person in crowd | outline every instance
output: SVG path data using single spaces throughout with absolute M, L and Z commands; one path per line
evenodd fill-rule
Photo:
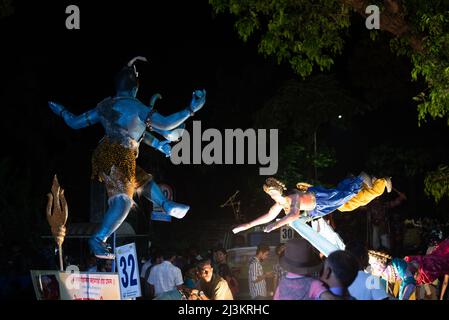
M 106 260 L 104 260 L 104 262 L 100 269 L 101 271 L 99 272 L 112 272 L 112 260 L 108 259 Z
M 272 271 L 268 272 L 264 272 L 263 268 L 261 263 L 269 257 L 270 249 L 269 245 L 263 244 L 259 244 L 256 251 L 256 255 L 250 259 L 249 264 L 248 272 L 249 290 L 251 299 L 257 300 L 261 300 L 268 299 L 267 286 L 266 279 L 272 279 L 274 276 Z
M 191 264 L 195 264 L 202 260 L 203 260 L 203 258 L 200 254 L 197 246 L 192 244 L 188 250 L 188 254 L 186 264 L 190 265 Z
M 85 270 L 88 272 L 96 272 L 97 268 L 97 258 L 93 255 L 91 255 L 87 258 Z
M 196 265 L 189 265 L 185 267 L 184 280 L 184 286 L 188 289 L 194 289 L 197 287 L 197 283 L 199 279 L 198 271 Z
M 278 262 L 273 266 L 274 282 L 274 288 L 276 289 L 278 286 L 280 280 L 286 273 L 286 271 L 282 268 L 280 264 L 280 260 L 284 254 L 285 252 L 286 245 L 283 243 L 280 244 L 275 247 L 275 252 L 278 257 Z
M 214 258 L 214 272 L 216 273 L 228 282 L 228 284 L 235 298 L 239 294 L 239 284 L 234 274 L 232 266 L 227 262 L 227 250 L 222 247 L 220 247 L 215 249 L 213 254 Z
M 397 194 L 396 198 L 390 201 L 387 201 L 381 198 L 377 198 L 373 200 L 369 206 L 363 207 L 360 209 L 365 209 L 369 220 L 371 221 L 370 228 L 370 247 L 376 250 L 383 248 L 391 250 L 390 235 L 389 218 L 388 214 L 390 210 L 402 204 L 407 198 L 405 194 L 394 189 Z
M 142 282 L 144 282 L 146 278 L 145 275 L 147 271 L 154 263 L 154 254 L 157 250 L 155 248 L 149 247 L 147 251 L 148 251 L 146 255 L 142 260 L 142 264 L 140 268 L 140 277 Z
M 405 231 L 406 231 L 404 222 L 404 218 L 400 212 L 392 212 L 390 222 L 390 243 L 391 249 L 388 251 L 394 256 L 403 256 L 404 239 Z
M 225 248 L 219 247 L 214 250 L 214 254 L 213 255 L 214 259 L 213 264 L 214 262 L 215 272 L 218 272 L 218 267 L 223 264 L 227 264 L 227 252 Z
M 368 250 L 369 258 L 369 263 L 371 267 L 371 272 L 373 275 L 380 276 L 389 283 L 393 285 L 392 294 L 400 300 L 415 300 L 416 298 L 415 292 L 416 286 L 416 281 L 414 277 L 414 268 L 412 265 L 408 265 L 407 262 L 400 258 L 393 258 L 389 254 L 372 250 Z M 394 289 L 399 286 L 398 290 Z
M 324 262 L 324 266 L 320 278 L 328 287 L 333 294 L 340 297 L 345 300 L 354 300 L 348 289 L 357 276 L 359 268 L 359 264 L 356 258 L 350 253 L 346 251 L 338 250 L 331 253 Z
M 345 250 L 354 255 L 358 262 L 359 268 L 357 276 L 353 283 L 349 287 L 349 292 L 351 296 L 358 300 L 381 300 L 392 299 L 393 297 L 386 292 L 386 282 L 379 277 L 371 274 L 365 270 L 368 266 L 368 248 L 360 242 L 353 241 L 355 242 L 348 243 Z
M 218 275 L 213 272 L 213 270 L 210 259 L 204 259 L 198 263 L 198 271 L 200 278 L 198 282 L 197 289 L 191 290 L 189 300 L 233 300 L 233 296 L 231 290 L 228 285 L 227 281 Z
M 148 282 L 151 271 L 155 266 L 160 264 L 164 261 L 163 254 L 159 251 L 154 251 L 151 256 L 149 260 L 150 261 L 152 261 L 152 263 L 144 263 L 147 265 L 145 269 L 143 268 L 142 267 L 141 278 L 141 283 L 145 284 L 144 285 L 143 288 L 143 294 L 144 298 L 149 298 L 149 299 L 153 298 L 152 295 L 152 291 L 149 282 Z
M 108 259 L 102 259 L 96 258 L 96 265 L 89 268 L 88 271 L 89 272 L 112 272 L 112 260 Z
M 156 265 L 151 269 L 149 277 L 147 282 L 149 283 L 150 287 L 150 295 L 156 297 L 166 292 L 172 291 L 177 289 L 180 290 L 183 288 L 183 279 L 181 271 L 179 268 L 173 265 L 173 262 L 177 255 L 172 251 L 167 251 L 164 255 L 164 260 L 161 264 Z
M 281 257 L 279 263 L 285 273 L 281 277 L 273 298 L 275 300 L 339 300 L 340 298 L 332 294 L 325 285 L 325 284 L 318 279 L 318 275 L 322 268 L 322 261 L 315 250 L 307 240 L 301 238 L 289 240 L 286 245 L 284 253 Z

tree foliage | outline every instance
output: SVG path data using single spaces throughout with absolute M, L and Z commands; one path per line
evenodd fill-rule
M 347 32 L 353 22 L 363 23 L 367 16 L 366 9 L 367 5 L 378 5 L 380 9 L 380 30 L 391 35 L 390 42 L 391 50 L 399 55 L 406 55 L 412 63 L 411 78 L 416 81 L 421 80 L 427 85 L 424 91 L 418 92 L 414 99 L 418 104 L 418 125 L 429 119 L 444 119 L 449 126 L 449 0 L 317 0 L 313 1 L 303 0 L 209 0 L 216 13 L 229 13 L 235 17 L 235 27 L 240 37 L 245 41 L 251 38 L 257 38 L 259 52 L 267 56 L 274 56 L 278 63 L 287 62 L 296 73 L 303 78 L 310 76 L 316 67 L 323 72 L 330 69 L 336 56 L 342 53 Z M 448 187 L 440 182 L 444 180 L 444 170 L 435 170 L 426 180 L 426 192 L 439 200 L 443 194 L 449 195 Z M 377 30 L 367 31 L 372 39 L 378 41 Z M 439 180 L 438 174 L 442 174 Z M 435 181 L 439 182 L 432 186 Z
M 383 0 L 314 0 L 208 0 L 217 13 L 230 13 L 236 17 L 235 26 L 240 37 L 246 42 L 252 36 L 258 38 L 260 52 L 265 55 L 275 57 L 279 63 L 288 62 L 297 74 L 303 77 L 309 76 L 315 67 L 322 71 L 330 69 L 336 56 L 342 53 L 346 33 L 350 27 L 354 13 L 366 18 L 365 8 L 369 5 L 378 5 L 381 11 L 380 18 L 380 29 L 392 35 L 391 47 L 396 53 L 408 55 L 413 63 L 412 79 L 424 79 L 428 88 L 415 97 L 419 101 L 418 118 L 421 123 L 428 117 L 435 118 L 444 118 L 449 121 L 449 0 Z M 359 19 L 360 23 L 364 23 L 363 19 Z
M 0 0 L 0 18 L 2 18 L 10 15 L 13 14 L 14 10 L 14 9 L 12 5 L 12 0 Z
M 430 172 L 426 177 L 424 182 L 425 184 L 425 193 L 429 196 L 434 198 L 435 202 L 439 202 L 445 195 L 449 195 L 449 166 L 440 166 L 437 170 Z
M 262 128 L 283 128 L 279 137 L 279 176 L 289 185 L 294 185 L 299 181 L 304 180 L 317 182 L 321 178 L 319 174 L 315 178 L 314 169 L 318 169 L 318 174 L 322 169 L 332 167 L 336 162 L 334 151 L 323 140 L 320 135 L 323 125 L 329 125 L 339 127 L 347 126 L 351 117 L 367 110 L 369 106 L 362 104 L 350 97 L 348 93 L 340 87 L 333 76 L 317 75 L 303 81 L 294 80 L 286 81 L 280 88 L 277 94 L 271 99 L 264 106 L 255 116 L 255 126 Z M 315 146 L 315 136 L 318 140 Z
M 367 156 L 366 167 L 367 171 L 374 173 L 379 176 L 400 176 L 408 178 L 424 175 L 427 170 L 432 167 L 434 161 L 431 154 L 429 154 L 428 150 L 423 148 L 409 148 L 404 146 L 389 144 L 384 144 L 373 148 Z

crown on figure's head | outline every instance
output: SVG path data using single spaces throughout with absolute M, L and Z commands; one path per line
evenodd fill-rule
M 283 191 L 287 190 L 285 184 L 278 180 L 272 177 L 268 178 L 267 178 L 264 185 L 263 186 L 263 190 L 266 192 L 268 192 L 272 190 L 276 190 L 280 192 L 281 193 L 283 193 Z
M 386 253 L 379 251 L 372 250 L 368 250 L 368 256 L 377 260 L 380 262 L 385 263 L 392 260 L 392 256 Z

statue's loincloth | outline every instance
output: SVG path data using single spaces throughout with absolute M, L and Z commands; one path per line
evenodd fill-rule
M 94 151 L 92 157 L 92 179 L 97 179 L 105 184 L 107 191 L 109 197 L 123 193 L 132 198 L 135 190 L 142 186 L 152 179 L 152 175 L 145 172 L 143 169 L 136 165 L 136 159 L 138 152 L 138 148 L 127 148 L 118 143 L 113 142 L 109 139 L 106 136 L 100 143 Z

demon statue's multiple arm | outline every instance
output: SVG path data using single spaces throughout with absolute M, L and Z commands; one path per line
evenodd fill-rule
M 63 118 L 66 124 L 73 129 L 80 129 L 97 123 L 100 121 L 98 113 L 96 109 L 90 110 L 78 116 L 76 116 L 71 113 L 63 106 L 54 102 L 49 102 L 49 106 L 52 111 L 59 116 Z
M 143 57 L 136 57 L 127 64 L 118 74 L 116 78 L 116 95 L 105 99 L 94 108 L 76 117 L 61 105 L 50 101 L 49 106 L 54 113 L 63 118 L 67 125 L 74 129 L 80 129 L 100 122 L 106 134 L 92 154 L 92 176 L 105 183 L 109 199 L 109 207 L 99 228 L 89 241 L 91 249 L 98 258 L 114 259 L 114 254 L 109 251 L 106 242 L 110 235 L 115 232 L 126 218 L 134 202 L 132 198 L 136 191 L 141 195 L 160 207 L 169 215 L 180 219 L 184 217 L 190 207 L 167 199 L 153 179 L 152 175 L 148 174 L 136 164 L 140 143 L 143 142 L 169 156 L 171 152 L 170 142 L 179 140 L 185 127 L 184 122 L 196 112 L 202 108 L 206 100 L 206 90 L 196 90 L 188 107 L 178 112 L 165 116 L 155 111 L 154 102 L 161 97 L 158 93 L 152 97 L 148 107 L 136 98 L 138 88 L 137 73 L 134 64 L 137 60 L 146 61 Z M 156 133 L 164 138 L 160 140 L 151 133 Z
M 165 154 L 167 156 L 165 157 L 170 157 L 171 153 L 171 151 L 170 140 L 160 140 L 155 137 L 150 133 L 146 131 L 143 141 L 144 143 Z
M 164 116 L 157 112 L 152 112 L 156 98 L 160 98 L 159 94 L 154 95 L 151 100 L 147 119 L 146 120 L 147 125 L 151 131 L 155 132 L 166 139 L 161 141 L 148 131 L 144 132 L 143 142 L 146 144 L 163 153 L 168 157 L 171 155 L 171 149 L 170 142 L 178 141 L 181 137 L 185 128 L 185 121 L 196 112 L 202 108 L 206 99 L 206 90 L 201 91 L 197 90 L 193 94 L 191 102 L 188 108 L 168 116 Z M 68 111 L 65 107 L 60 104 L 49 101 L 49 108 L 57 115 L 63 118 L 66 124 L 73 129 L 80 129 L 98 123 L 100 119 L 98 112 L 96 108 L 90 110 L 78 116 L 76 116 Z
M 172 114 L 168 116 L 163 116 L 157 112 L 151 113 L 148 119 L 147 118 L 147 123 L 150 127 L 160 131 L 165 132 L 176 129 L 180 126 L 191 116 L 202 108 L 206 100 L 206 90 L 196 90 L 193 94 L 191 102 L 189 107 L 176 113 Z

